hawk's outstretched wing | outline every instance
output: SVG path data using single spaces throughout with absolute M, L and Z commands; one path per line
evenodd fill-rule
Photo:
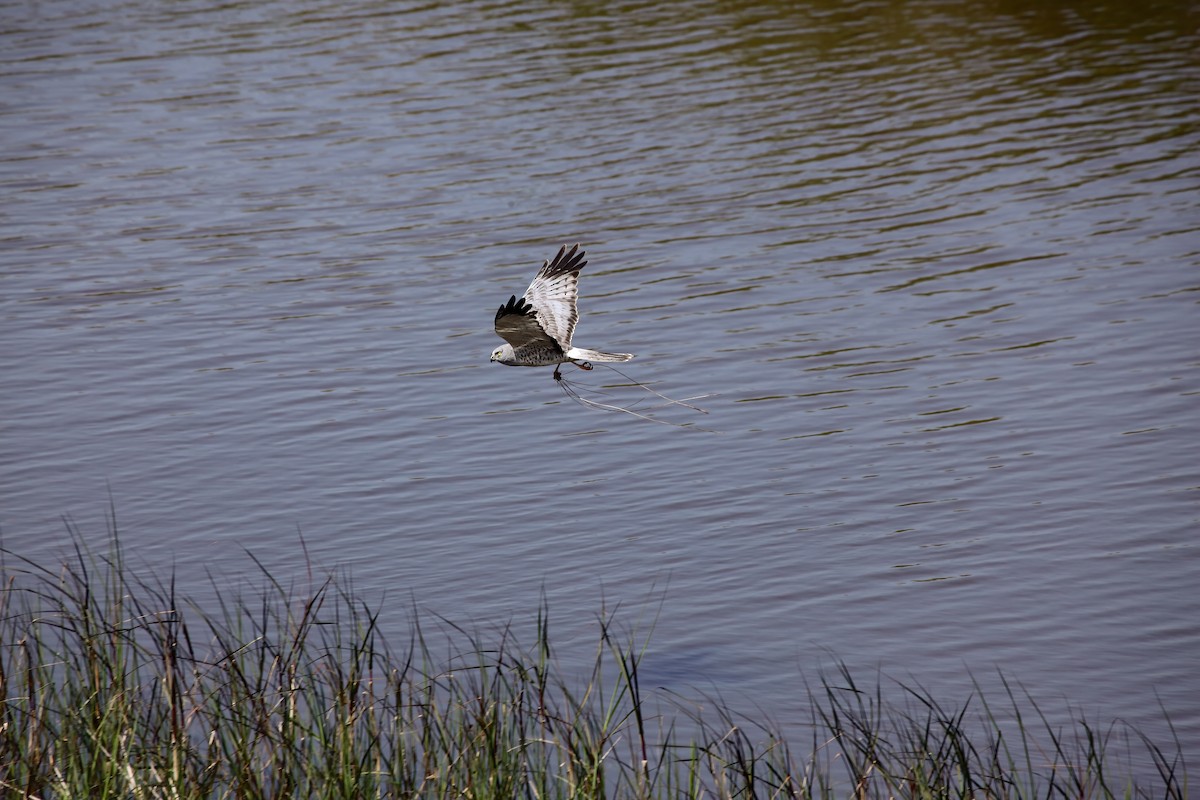
M 545 261 L 524 295 L 523 300 L 532 307 L 538 325 L 543 334 L 554 340 L 563 353 L 570 348 L 573 334 L 578 318 L 577 303 L 579 271 L 587 264 L 584 253 L 576 243 L 569 251 L 564 244 L 552 261 Z M 509 337 L 502 333 L 501 336 L 517 346 Z M 501 331 L 497 322 L 497 332 Z
M 523 299 L 518 300 L 514 294 L 507 303 L 499 307 L 495 317 L 495 331 L 516 350 L 529 347 L 537 349 L 546 348 L 554 349 L 559 347 L 557 341 L 544 330 L 537 317 L 534 307 Z

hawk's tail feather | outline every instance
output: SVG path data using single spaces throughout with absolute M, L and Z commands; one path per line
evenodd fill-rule
M 578 359 L 588 361 L 616 363 L 617 362 L 625 362 L 634 358 L 634 354 L 620 353 L 610 353 L 580 348 L 573 347 L 568 350 L 567 356 L 573 359 Z

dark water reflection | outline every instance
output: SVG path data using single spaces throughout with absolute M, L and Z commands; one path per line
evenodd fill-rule
M 174 567 L 201 593 L 206 570 L 231 580 L 250 569 L 243 547 L 280 572 L 303 574 L 298 526 L 317 564 L 346 567 L 361 590 L 384 598 L 403 627 L 409 597 L 456 620 L 524 618 L 544 589 L 568 641 L 588 641 L 602 600 L 636 606 L 666 587 L 648 668 L 668 689 L 709 682 L 803 721 L 798 677 L 837 655 L 964 697 L 975 674 L 1003 669 L 1039 696 L 1069 699 L 1090 714 L 1156 726 L 1160 697 L 1191 747 L 1200 742 L 1196 469 L 1200 189 L 1197 14 L 1182 4 L 832 3 L 338 5 L 299 1 L 242 5 L 41 3 L 3 7 L 0 177 L 5 187 L 0 278 L 0 522 L 7 547 L 40 558 L 65 548 L 64 512 L 100 541 L 110 486 L 129 546 L 151 571 Z M 489 367 L 491 313 L 560 242 L 579 240 L 589 249 L 579 342 L 639 354 L 625 371 L 678 397 L 707 393 L 709 435 L 586 410 L 561 397 L 547 373 Z M 580 386 L 631 403 L 638 391 L 595 373 Z

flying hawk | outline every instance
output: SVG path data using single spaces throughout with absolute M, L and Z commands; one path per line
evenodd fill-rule
M 585 254 L 576 243 L 569 251 L 564 244 L 552 261 L 545 261 L 520 301 L 514 294 L 507 303 L 500 306 L 495 317 L 495 331 L 507 343 L 493 350 L 490 361 L 512 366 L 555 366 L 554 379 L 562 380 L 559 370 L 562 363 L 573 363 L 586 371 L 593 368 L 589 361 L 604 362 L 624 362 L 633 358 L 633 354 L 600 352 L 571 346 L 572 335 L 578 319 L 577 304 L 579 271 L 586 265 Z

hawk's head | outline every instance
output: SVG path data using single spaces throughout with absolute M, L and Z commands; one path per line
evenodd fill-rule
M 496 348 L 492 353 L 490 359 L 491 362 L 497 362 L 508 365 L 513 365 L 515 362 L 515 354 L 513 348 L 510 344 L 505 344 Z

